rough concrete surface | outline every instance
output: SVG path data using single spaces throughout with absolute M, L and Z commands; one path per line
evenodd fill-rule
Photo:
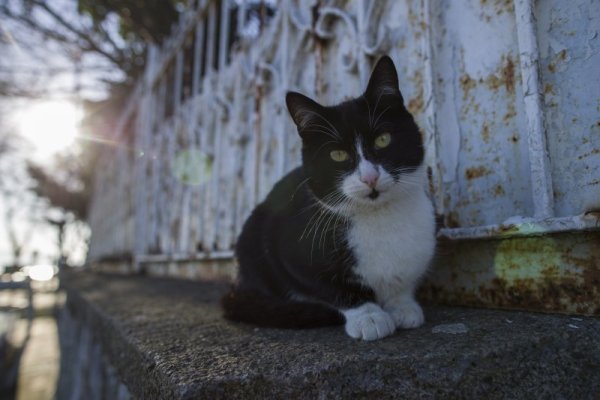
M 399 332 L 381 341 L 363 342 L 348 338 L 341 327 L 306 330 L 287 330 L 265 329 L 223 321 L 216 301 L 226 289 L 226 285 L 140 277 L 129 277 L 82 272 L 64 274 L 62 283 L 67 293 L 67 307 L 72 316 L 90 328 L 108 358 L 134 397 L 151 399 L 160 398 L 280 398 L 293 399 L 328 398 L 493 398 L 528 399 L 538 398 L 595 399 L 600 390 L 600 319 L 556 315 L 463 308 L 426 308 L 427 323 L 419 329 Z

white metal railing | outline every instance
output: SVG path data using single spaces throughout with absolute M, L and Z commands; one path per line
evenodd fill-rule
M 569 60 L 556 60 L 557 51 L 538 48 L 545 35 L 559 35 L 551 10 L 562 6 L 555 1 L 480 2 L 473 0 L 440 4 L 429 0 L 381 1 L 360 0 L 307 2 L 288 0 L 276 2 L 276 14 L 258 28 L 259 36 L 237 40 L 248 27 L 245 23 L 250 10 L 264 17 L 271 12 L 249 1 L 202 1 L 182 17 L 174 35 L 161 49 L 150 49 L 144 79 L 140 81 L 120 121 L 115 141 L 121 143 L 132 134 L 131 145 L 108 151 L 100 165 L 90 220 L 93 233 L 89 259 L 120 253 L 133 253 L 137 262 L 230 258 L 237 233 L 249 212 L 284 173 L 299 164 L 299 142 L 284 105 L 285 90 L 300 90 L 327 104 L 361 93 L 377 55 L 387 53 L 397 62 L 404 99 L 423 131 L 434 204 L 446 223 L 439 236 L 454 239 L 476 238 L 596 229 L 599 221 L 589 211 L 600 196 L 597 174 L 600 165 L 598 135 L 565 127 L 565 132 L 547 122 L 563 112 L 587 121 L 594 116 L 593 100 L 576 109 L 550 109 L 547 103 L 549 74 L 559 61 L 570 67 Z M 577 172 L 573 186 L 562 176 L 570 172 L 556 167 L 564 162 L 570 156 Z M 565 136 L 572 139 L 568 156 L 558 148 Z M 594 10 L 590 0 L 577 0 L 577 6 Z M 589 79 L 589 84 L 600 92 L 600 79 Z M 591 11 L 590 20 L 600 22 L 600 16 Z M 576 36 L 586 34 L 571 23 Z M 592 62 L 598 61 L 598 52 L 588 55 Z M 568 96 L 581 96 L 575 90 Z

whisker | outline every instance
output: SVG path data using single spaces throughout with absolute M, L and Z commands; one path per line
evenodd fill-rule
M 341 139 L 341 136 L 335 127 L 329 120 L 319 113 L 311 110 L 304 110 L 303 113 L 313 115 L 318 117 L 326 123 L 331 129 L 333 134 L 334 132 L 336 136 L 337 136 L 337 138 Z
M 379 114 L 374 123 L 375 126 L 371 129 L 375 130 L 377 129 L 378 123 L 380 119 L 384 114 L 385 112 L 391 108 L 391 106 L 388 106 Z
M 377 111 L 378 106 L 381 98 L 383 96 L 384 90 L 380 91 L 377 99 L 376 102 L 373 112 L 373 117 Z M 370 126 L 372 130 L 373 128 L 373 124 L 371 122 Z

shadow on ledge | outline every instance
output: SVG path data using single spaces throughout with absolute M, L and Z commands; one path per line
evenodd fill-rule
M 564 398 L 593 399 L 600 390 L 600 320 L 543 314 L 460 308 L 426 308 L 427 323 L 419 329 L 398 332 L 393 336 L 377 342 L 360 342 L 347 337 L 341 327 L 297 331 L 258 328 L 224 321 L 217 304 L 227 285 L 140 277 L 68 272 L 61 279 L 68 298 L 59 320 L 63 359 L 57 398 L 211 398 L 437 398 Z

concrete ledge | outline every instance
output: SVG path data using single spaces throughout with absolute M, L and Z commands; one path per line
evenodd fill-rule
M 222 284 L 83 273 L 66 273 L 61 279 L 67 294 L 66 313 L 87 327 L 124 384 L 134 398 L 303 398 L 566 398 L 593 399 L 600 391 L 600 320 L 593 318 L 572 318 L 567 316 L 459 308 L 426 308 L 427 324 L 420 329 L 400 332 L 389 338 L 376 342 L 358 342 L 348 338 L 340 327 L 300 331 L 263 329 L 223 321 L 216 301 L 227 288 Z

